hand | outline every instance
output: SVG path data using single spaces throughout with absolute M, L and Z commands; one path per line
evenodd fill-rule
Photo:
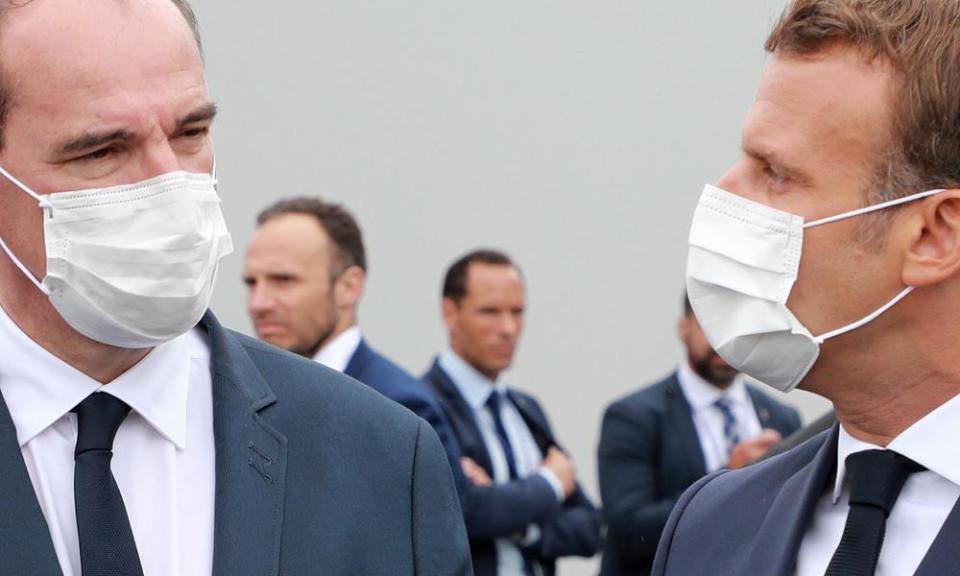
M 576 491 L 576 471 L 572 460 L 562 450 L 551 446 L 543 463 L 543 467 L 548 469 L 559 479 L 564 491 L 565 497 L 569 497 Z
M 464 474 L 469 481 L 478 486 L 485 487 L 491 486 L 494 482 L 483 468 L 473 460 L 467 457 L 461 457 L 461 463 Z
M 764 429 L 762 433 L 757 437 L 740 443 L 733 447 L 729 460 L 726 467 L 732 469 L 742 468 L 752 463 L 758 458 L 768 451 L 771 447 L 782 439 L 781 435 L 777 431 L 770 429 Z

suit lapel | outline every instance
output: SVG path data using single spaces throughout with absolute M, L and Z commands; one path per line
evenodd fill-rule
M 216 447 L 216 483 L 213 575 L 218 576 L 255 575 L 260 576 L 277 575 L 279 568 L 287 449 L 286 438 L 263 422 L 259 412 L 276 401 L 275 396 L 242 346 L 220 326 L 209 312 L 200 323 L 210 337 L 214 404 L 214 427 Z
M 0 565 L 4 574 L 28 574 L 40 576 L 61 576 L 62 574 L 49 531 L 24 462 L 13 422 L 5 403 L 0 396 L 0 519 Z
M 751 555 L 744 565 L 749 567 L 751 574 L 762 574 L 772 576 L 788 576 L 793 573 L 800 545 L 809 525 L 817 503 L 836 468 L 838 428 L 836 424 L 824 437 L 824 441 L 810 462 L 800 468 L 786 480 L 767 513 L 765 520 L 758 530 Z
M 672 428 L 678 443 L 688 456 L 687 460 L 691 467 L 691 479 L 698 479 L 707 473 L 704 455 L 692 416 L 692 410 L 680 387 L 675 373 L 668 383 L 665 391 L 666 395 L 666 421 Z
M 357 374 L 359 374 L 370 360 L 373 354 L 372 350 L 366 342 L 365 339 L 361 339 L 360 343 L 350 359 L 344 371 L 345 374 L 353 378 L 357 379 Z
M 440 367 L 439 363 L 435 361 L 426 378 L 432 385 L 456 435 L 463 455 L 472 458 L 493 477 L 493 465 L 481 433 L 474 416 L 473 411 L 444 370 Z
M 507 390 L 507 394 L 521 416 L 534 439 L 544 458 L 550 448 L 557 445 L 554 439 L 550 433 L 548 424 L 543 418 L 540 411 L 535 409 L 527 399 L 511 390 Z
M 925 556 L 914 576 L 940 576 L 953 573 L 960 564 L 960 548 L 957 544 L 957 536 L 960 532 L 960 499 L 951 511 L 934 541 Z

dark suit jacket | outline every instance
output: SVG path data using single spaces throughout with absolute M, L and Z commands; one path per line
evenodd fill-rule
M 675 576 L 699 576 L 703 574 L 722 574 L 726 576 L 791 576 L 802 540 L 810 523 L 817 502 L 824 492 L 832 487 L 835 475 L 839 426 L 835 426 L 792 450 L 741 470 L 717 472 L 699 481 L 683 494 L 668 521 L 657 554 L 653 574 Z M 960 531 L 960 502 L 952 510 L 914 576 L 946 576 L 960 574 L 960 547 L 956 544 Z
M 820 433 L 831 428 L 837 423 L 837 417 L 832 409 L 809 424 L 799 430 L 788 436 L 768 450 L 757 462 L 764 460 L 788 451 L 801 444 Z
M 495 576 L 497 572 L 496 538 L 507 538 L 533 524 L 539 525 L 542 532 L 541 540 L 529 550 L 538 560 L 547 576 L 555 575 L 555 559 L 565 556 L 592 556 L 599 550 L 601 521 L 599 513 L 580 488 L 561 504 L 551 486 L 541 475 L 534 475 L 507 483 L 481 488 L 467 481 L 464 496 L 464 514 L 473 559 L 474 571 L 477 576 Z M 493 478 L 493 466 L 472 410 L 445 371 L 436 362 L 423 379 L 434 390 L 457 438 L 463 455 L 474 460 Z M 545 414 L 536 399 L 511 389 L 508 393 L 544 455 L 550 447 L 558 446 Z
M 674 505 L 685 489 L 706 474 L 706 464 L 694 423 L 690 406 L 682 393 L 676 373 L 662 381 L 633 393 L 611 404 L 603 417 L 598 454 L 599 479 L 607 532 L 601 575 L 606 576 L 636 576 L 649 575 L 660 534 Z M 748 386 L 748 390 L 762 426 L 775 429 L 786 437 L 800 427 L 800 418 L 796 411 L 779 403 L 760 391 Z
M 428 422 L 437 434 L 446 451 L 453 472 L 458 493 L 462 494 L 465 480 L 462 472 L 460 451 L 457 441 L 432 392 L 422 381 L 416 379 L 390 360 L 373 350 L 364 339 L 360 344 L 348 363 L 344 373 L 407 408 Z
M 384 397 L 330 369 L 224 329 L 209 312 L 199 326 L 209 335 L 213 392 L 213 422 L 216 446 L 215 517 L 213 576 L 463 575 L 470 573 L 468 544 L 450 471 L 442 446 L 430 426 Z M 13 424 L 5 404 L 0 403 L 0 571 L 6 575 L 61 576 L 52 542 L 21 454 Z

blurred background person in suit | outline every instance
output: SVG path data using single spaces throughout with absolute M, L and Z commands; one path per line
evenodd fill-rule
M 601 576 L 636 576 L 650 573 L 659 538 L 674 504 L 686 488 L 709 472 L 722 468 L 739 468 L 750 464 L 783 438 L 801 427 L 798 413 L 751 386 L 712 349 L 691 309 L 689 300 L 685 298 L 684 314 L 679 322 L 679 334 L 687 355 L 674 373 L 658 383 L 641 389 L 611 404 L 604 413 L 598 451 L 598 467 L 603 510 L 608 529 L 602 564 Z
M 356 379 L 414 412 L 432 425 L 447 450 L 458 486 L 462 484 L 459 453 L 455 439 L 428 388 L 399 366 L 369 346 L 359 326 L 357 309 L 362 298 L 367 276 L 367 260 L 361 230 L 355 218 L 345 207 L 314 197 L 300 197 L 280 200 L 259 214 L 258 227 L 248 247 L 245 262 L 244 281 L 248 288 L 248 310 L 258 337 L 267 342 L 313 360 Z
M 463 256 L 448 269 L 443 286 L 443 318 L 449 333 L 449 346 L 442 351 L 424 378 L 437 395 L 462 450 L 464 471 L 467 477 L 465 516 L 476 576 L 530 576 L 555 574 L 555 559 L 565 556 L 592 556 L 600 548 L 600 515 L 578 485 L 573 462 L 559 446 L 541 405 L 531 396 L 507 386 L 502 373 L 511 366 L 523 328 L 526 303 L 522 272 L 505 253 L 480 249 Z

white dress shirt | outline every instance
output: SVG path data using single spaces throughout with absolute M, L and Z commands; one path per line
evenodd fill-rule
M 761 423 L 742 377 L 738 375 L 727 389 L 722 390 L 706 381 L 693 370 L 686 361 L 682 361 L 678 369 L 678 378 L 681 390 L 691 408 L 693 420 L 705 461 L 707 472 L 712 472 L 725 466 L 728 461 L 723 413 L 714 404 L 719 398 L 726 398 L 736 419 L 740 441 L 757 437 L 762 431 Z
M 0 309 L 0 391 L 11 415 L 26 466 L 51 535 L 63 576 L 81 576 L 81 568 L 73 484 L 77 419 L 71 410 L 91 393 L 110 393 L 133 408 L 118 430 L 113 448 L 112 471 L 123 497 L 145 576 L 209 576 L 212 572 L 215 462 L 209 349 L 203 335 L 196 330 L 155 348 L 145 359 L 112 382 L 104 386 L 56 358 L 34 342 Z
M 352 357 L 359 346 L 362 338 L 362 334 L 359 326 L 355 325 L 346 330 L 324 345 L 315 355 L 313 360 L 330 368 L 340 372 L 344 372 Z
M 500 379 L 494 383 L 448 348 L 440 352 L 439 365 L 450 377 L 471 408 L 493 466 L 493 481 L 498 484 L 510 482 L 507 460 L 498 437 L 492 414 L 486 403 L 493 390 L 506 393 L 506 384 Z M 550 484 L 561 503 L 565 498 L 564 488 L 554 473 L 542 467 L 543 462 L 541 452 L 524 420 L 512 402 L 500 401 L 501 418 L 516 461 L 517 475 L 521 478 L 540 473 Z M 516 540 L 505 538 L 496 539 L 499 576 L 524 576 L 523 558 Z M 539 527 L 534 525 L 528 528 L 526 536 L 520 544 L 533 545 L 540 537 Z
M 909 458 L 926 467 L 927 471 L 912 474 L 906 482 L 886 522 L 886 531 L 875 574 L 879 576 L 901 576 L 914 574 L 960 496 L 960 461 L 951 443 L 960 437 L 960 397 L 958 395 L 915 423 L 890 442 L 887 448 Z M 860 451 L 883 448 L 855 439 L 841 427 L 838 442 L 836 483 L 818 501 L 812 520 L 799 550 L 796 574 L 800 576 L 822 576 L 840 542 L 849 508 L 849 489 L 845 482 L 845 460 L 849 455 Z

